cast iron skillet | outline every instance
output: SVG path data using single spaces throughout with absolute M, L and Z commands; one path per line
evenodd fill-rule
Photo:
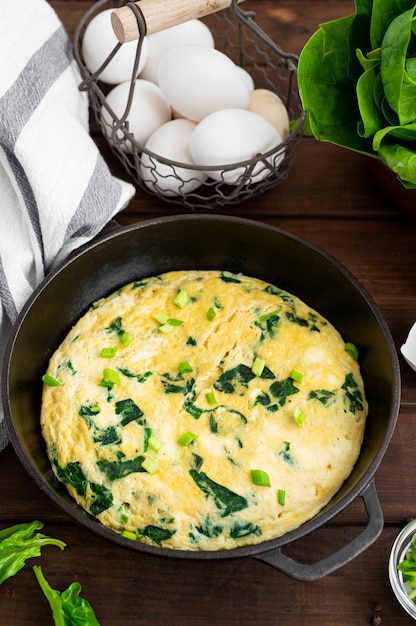
M 398 415 L 400 399 L 400 375 L 397 354 L 387 325 L 371 298 L 349 272 L 335 260 L 309 243 L 283 231 L 250 220 L 214 215 L 186 215 L 157 219 L 122 228 L 85 247 L 45 279 L 35 291 L 20 314 L 7 346 L 2 384 L 5 414 L 13 445 L 23 465 L 41 489 L 60 507 L 77 522 L 103 537 L 136 551 L 183 559 L 211 559 L 251 557 L 261 560 L 300 580 L 313 580 L 323 577 L 348 562 L 374 542 L 381 532 L 384 521 L 374 484 L 374 476 L 390 441 Z M 313 519 L 283 537 L 259 544 L 226 551 L 202 552 L 175 551 L 131 541 L 105 528 L 76 504 L 52 473 L 39 426 L 41 379 L 50 357 L 75 322 L 95 300 L 134 280 L 168 271 L 183 269 L 220 269 L 261 278 L 300 297 L 333 323 L 346 340 L 357 344 L 369 406 L 369 415 L 361 454 L 350 476 L 329 504 Z M 323 525 L 359 496 L 363 499 L 368 515 L 367 526 L 357 538 L 323 560 L 310 564 L 299 563 L 283 554 L 281 548 Z

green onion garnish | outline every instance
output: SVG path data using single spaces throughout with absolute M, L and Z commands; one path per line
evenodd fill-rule
M 303 379 L 303 374 L 294 369 L 293 368 L 290 374 L 290 378 L 297 382 L 301 383 Z
M 136 540 L 137 538 L 136 534 L 134 532 L 128 531 L 123 531 L 122 534 L 122 536 L 128 539 L 132 540 Z
M 148 454 L 145 460 L 141 463 L 142 468 L 150 474 L 153 474 L 158 470 L 159 466 L 159 462 L 157 457 L 151 454 Z
M 195 440 L 195 439 L 199 436 L 189 431 L 188 431 L 183 434 L 177 439 L 177 443 L 178 443 L 183 446 L 187 446 Z
M 250 470 L 252 481 L 255 485 L 270 487 L 271 487 L 271 484 L 270 479 L 268 473 L 263 470 L 257 469 L 253 469 L 255 470 Z
M 105 368 L 103 371 L 103 377 L 100 383 L 100 387 L 101 386 L 112 388 L 115 384 L 120 385 L 120 377 L 117 371 L 114 370 L 110 368 Z
M 208 392 L 207 394 L 206 392 L 206 396 L 207 402 L 211 405 L 212 405 L 216 404 L 216 400 L 215 395 L 213 392 Z
M 284 506 L 285 504 L 285 500 L 286 494 L 285 490 L 281 489 L 279 489 L 277 493 L 277 497 L 279 505 Z
M 118 348 L 119 347 L 116 346 L 112 347 L 107 347 L 102 349 L 100 353 L 100 356 L 104 358 L 112 358 L 116 355 Z
M 186 289 L 180 289 L 172 301 L 175 305 L 182 309 L 188 304 L 189 300 L 188 294 Z
M 178 370 L 180 374 L 188 373 L 193 371 L 193 369 L 190 364 L 186 361 L 182 361 L 184 362 L 179 363 Z
M 60 386 L 60 382 L 49 374 L 45 374 L 42 376 L 42 380 L 46 385 L 51 386 Z
M 124 331 L 120 336 L 120 339 L 123 345 L 126 347 L 131 343 L 131 339 L 127 332 Z
M 347 342 L 344 347 L 345 351 L 356 361 L 358 361 L 359 354 L 358 351 L 357 347 L 352 343 L 351 342 Z
M 299 427 L 302 427 L 306 416 L 305 417 L 305 413 L 298 407 L 295 407 L 294 414 L 294 418 Z
M 163 324 L 167 323 L 168 319 L 169 319 L 167 314 L 163 312 L 157 312 L 152 315 L 152 318 L 160 324 Z
M 265 360 L 259 357 L 256 357 L 252 366 L 251 370 L 254 375 L 260 377 L 262 374 L 266 363 Z
M 174 332 L 175 329 L 174 326 L 168 323 L 164 324 L 163 324 L 159 327 L 159 331 L 165 334 L 169 334 L 173 332 Z
M 214 308 L 212 307 L 210 307 L 207 312 L 207 318 L 209 321 L 213 321 L 214 320 L 216 316 L 216 312 Z
M 158 452 L 166 445 L 165 442 L 162 441 L 153 435 L 151 435 L 148 440 L 148 447 L 150 447 L 153 451 Z

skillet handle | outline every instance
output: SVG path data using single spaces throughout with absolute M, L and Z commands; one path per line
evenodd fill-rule
M 254 556 L 258 560 L 263 561 L 295 579 L 302 581 L 313 581 L 324 577 L 345 565 L 369 547 L 379 536 L 383 530 L 384 522 L 383 514 L 373 478 L 360 495 L 364 502 L 368 518 L 368 523 L 364 530 L 350 542 L 329 556 L 313 564 L 300 563 L 283 554 L 280 548 Z

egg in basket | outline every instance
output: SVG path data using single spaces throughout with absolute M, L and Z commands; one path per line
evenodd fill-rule
M 304 113 L 297 90 L 297 56 L 282 51 L 258 26 L 253 12 L 242 11 L 239 0 L 217 2 L 208 16 L 206 3 L 187 0 L 142 0 L 136 3 L 100 0 L 86 13 L 75 34 L 75 55 L 83 78 L 80 88 L 88 91 L 91 107 L 108 143 L 138 187 L 166 201 L 191 210 L 217 210 L 263 192 L 286 179 L 292 167 L 303 131 Z

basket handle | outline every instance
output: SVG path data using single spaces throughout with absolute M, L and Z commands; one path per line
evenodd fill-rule
M 233 2 L 240 3 L 245 0 L 212 0 L 208 2 L 204 0 L 140 0 L 133 5 L 137 10 L 144 22 L 147 35 L 157 32 L 190 20 L 199 18 L 229 7 Z M 111 18 L 114 33 L 121 44 L 139 39 L 140 34 L 137 17 L 132 9 L 127 5 L 113 11 Z

